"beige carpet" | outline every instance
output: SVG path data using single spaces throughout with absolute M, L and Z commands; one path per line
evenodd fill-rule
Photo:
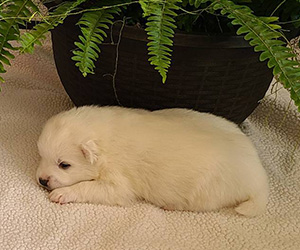
M 22 55 L 17 57 L 5 76 L 6 81 L 0 94 L 0 250 L 21 249 L 106 249 L 110 250 L 119 249 L 197 249 L 210 250 L 227 249 L 300 250 L 300 154 L 299 150 L 300 132 L 299 116 L 293 107 L 289 108 L 285 97 L 286 93 L 281 91 L 276 95 L 269 96 L 243 125 L 246 133 L 250 135 L 258 150 L 270 178 L 271 194 L 266 214 L 259 217 L 250 219 L 239 216 L 230 209 L 208 213 L 174 212 L 165 211 L 148 204 L 141 203 L 129 208 L 102 206 L 104 205 L 76 204 L 60 205 L 48 202 L 47 192 L 35 183 L 35 172 L 39 159 L 36 146 L 36 142 L 43 123 L 51 116 L 72 106 L 60 84 L 54 65 L 51 50 L 51 44 L 48 40 L 44 47 L 39 47 L 34 55 Z

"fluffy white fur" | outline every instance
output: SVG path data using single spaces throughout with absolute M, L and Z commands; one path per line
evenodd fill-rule
M 251 142 L 240 130 L 236 125 L 222 118 L 209 114 L 183 109 L 167 109 L 153 112 L 137 109 L 131 109 L 116 107 L 104 107 L 86 106 L 79 108 L 75 108 L 52 117 L 46 124 L 38 141 L 38 147 L 41 157 L 41 161 L 37 171 L 37 180 L 43 179 L 48 181 L 47 189 L 52 190 L 50 194 L 50 200 L 61 204 L 71 202 L 84 202 L 126 206 L 138 200 L 143 199 L 165 209 L 176 210 L 203 211 L 216 210 L 223 207 L 239 205 L 234 209 L 239 213 L 248 216 L 255 216 L 261 214 L 265 209 L 268 197 L 268 182 L 266 173 Z M 60 165 L 61 161 L 71 165 L 65 170 Z

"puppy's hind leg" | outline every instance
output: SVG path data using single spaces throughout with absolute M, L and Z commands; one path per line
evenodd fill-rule
M 114 205 L 127 206 L 131 204 L 134 200 L 134 194 L 129 190 L 125 188 L 103 181 L 98 181 L 95 180 L 91 181 L 84 181 L 70 186 L 58 188 L 52 191 L 49 196 L 50 200 L 57 203 L 63 204 L 72 202 L 87 203 L 101 204 L 108 205 Z
M 250 199 L 246 201 L 237 206 L 235 209 L 236 212 L 245 216 L 252 217 L 257 216 L 261 214 L 265 211 L 268 198 L 268 194 L 267 190 L 262 190 L 261 193 L 249 198 Z

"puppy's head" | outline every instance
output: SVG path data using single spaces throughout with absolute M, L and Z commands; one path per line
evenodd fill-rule
M 37 182 L 42 186 L 50 190 L 60 187 L 68 186 L 83 181 L 91 180 L 97 178 L 98 173 L 97 168 L 100 160 L 98 143 L 93 137 L 89 128 L 81 121 L 66 112 L 58 115 L 50 119 L 46 124 L 42 132 L 38 141 L 38 148 L 41 160 L 36 173 Z

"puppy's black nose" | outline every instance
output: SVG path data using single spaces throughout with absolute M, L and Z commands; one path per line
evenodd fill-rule
M 48 182 L 49 181 L 41 178 L 40 179 L 39 177 L 39 182 L 42 186 L 47 187 Z

